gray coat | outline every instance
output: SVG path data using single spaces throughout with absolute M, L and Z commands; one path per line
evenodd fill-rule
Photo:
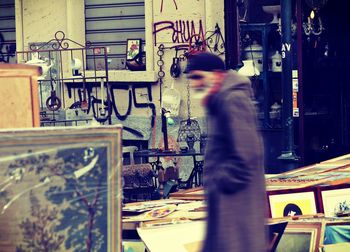
M 206 191 L 208 204 L 208 211 L 207 236 L 203 251 L 208 252 L 251 252 L 266 251 L 266 235 L 264 221 L 266 211 L 263 154 L 263 144 L 259 133 L 257 129 L 255 109 L 251 99 L 252 95 L 250 80 L 230 70 L 219 92 L 209 98 L 207 105 L 209 142 L 205 154 L 204 177 L 204 187 Z

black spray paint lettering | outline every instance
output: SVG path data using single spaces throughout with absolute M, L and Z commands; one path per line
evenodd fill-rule
M 163 10 L 163 6 L 164 0 L 161 0 L 160 12 L 164 11 Z M 172 0 L 174 5 L 175 5 L 176 11 L 178 9 L 177 5 L 176 0 Z
M 290 52 L 291 50 L 291 44 L 287 43 L 283 43 L 282 46 L 281 53 L 282 51 L 282 58 L 285 58 L 286 56 L 286 51 Z
M 183 20 L 178 20 L 176 21 L 163 21 L 157 22 L 153 24 L 153 31 L 155 44 L 156 46 L 157 40 L 157 34 L 162 31 L 167 30 L 169 29 L 173 31 L 172 35 L 172 39 L 171 37 L 173 43 L 188 43 L 191 41 L 191 37 L 195 35 L 199 36 L 202 41 L 204 41 L 205 35 L 205 33 L 203 27 L 202 20 L 199 20 L 198 29 L 196 29 L 195 21 Z

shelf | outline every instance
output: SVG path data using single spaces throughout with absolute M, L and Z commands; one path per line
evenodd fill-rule
M 247 31 L 261 31 L 265 30 L 276 29 L 278 28 L 278 24 L 274 23 L 241 23 L 239 24 L 242 30 Z
M 70 76 L 63 78 L 51 79 L 37 80 L 40 82 L 49 82 L 53 81 L 60 82 L 68 82 L 72 83 L 75 82 L 79 83 L 83 83 L 83 77 L 81 76 Z M 100 80 L 98 79 L 104 78 L 105 80 L 106 76 L 107 75 L 99 75 L 101 76 L 97 76 L 93 77 L 92 76 L 88 77 L 85 77 L 85 82 L 96 82 L 100 83 Z
M 305 111 L 304 116 L 328 116 L 331 115 L 327 112 L 306 112 Z
M 260 43 L 262 49 L 256 48 L 260 50 L 252 50 L 252 54 L 257 52 L 261 53 L 263 70 L 261 71 L 259 76 L 257 77 L 258 83 L 254 86 L 255 96 L 259 103 L 258 107 L 259 123 L 259 128 L 264 129 L 270 129 L 276 128 L 277 124 L 272 125 L 269 116 L 270 108 L 274 101 L 277 96 L 273 91 L 276 87 L 275 82 L 280 79 L 281 73 L 279 72 L 272 72 L 269 68 L 269 36 L 273 31 L 277 31 L 279 25 L 275 23 L 240 23 L 241 37 L 242 46 L 245 48 L 245 44 L 244 46 L 243 43 L 250 44 L 255 40 Z M 246 38 L 246 34 L 248 34 L 250 38 Z
M 140 71 L 120 70 L 110 70 L 108 71 L 109 77 L 109 82 L 131 82 L 135 83 L 142 82 L 140 83 L 149 82 L 157 82 L 158 80 L 157 74 L 156 71 Z M 90 71 L 88 70 L 84 73 L 86 73 L 86 77 L 93 77 L 93 79 L 95 75 L 95 71 Z M 106 71 L 96 71 L 96 76 L 103 76 L 105 72 Z
M 109 82 L 117 82 L 138 83 L 142 83 L 149 82 L 154 83 L 158 81 L 155 71 L 140 71 L 118 70 L 109 70 L 108 73 Z M 86 70 L 85 73 L 85 82 L 96 82 L 100 83 L 100 78 L 106 78 L 106 71 L 98 71 L 94 71 Z M 55 81 L 74 82 L 83 82 L 83 76 L 66 76 L 68 77 L 55 79 Z M 50 82 L 50 79 L 46 79 L 44 80 L 37 80 L 40 82 Z

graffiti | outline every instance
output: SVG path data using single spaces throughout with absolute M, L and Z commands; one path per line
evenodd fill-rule
M 11 57 L 15 56 L 16 46 L 14 43 L 10 43 L 5 41 L 4 37 L 0 32 L 0 62 L 9 63 Z M 9 44 L 6 47 L 5 46 L 5 44 Z M 5 52 L 4 50 L 5 49 Z
M 203 41 L 205 40 L 205 34 L 202 22 L 202 20 L 199 20 L 199 23 L 197 28 L 196 29 L 195 21 L 183 20 L 178 20 L 174 21 L 163 21 L 157 22 L 153 24 L 153 30 L 155 45 L 157 44 L 157 34 L 163 31 L 168 30 L 172 30 L 172 32 L 171 39 L 173 43 L 190 43 L 192 38 L 195 36 L 199 37 L 200 40 Z
M 160 12 L 162 13 L 163 9 L 163 4 L 164 0 L 161 0 Z M 177 5 L 176 0 L 172 0 L 175 6 L 176 10 L 178 9 Z

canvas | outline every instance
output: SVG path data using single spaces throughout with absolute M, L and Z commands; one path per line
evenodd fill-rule
M 0 247 L 2 252 L 13 251 L 98 251 L 121 252 L 121 181 L 120 177 L 121 165 L 121 127 L 76 128 L 65 128 L 50 129 L 44 128 L 33 130 L 0 131 Z

